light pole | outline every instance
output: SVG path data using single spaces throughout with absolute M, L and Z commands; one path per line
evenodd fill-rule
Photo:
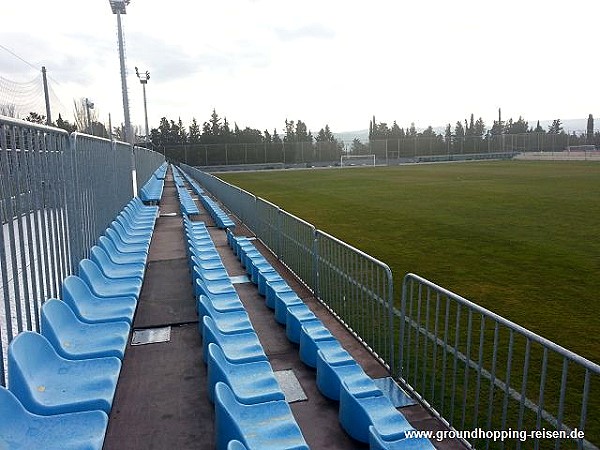
M 145 138 L 146 144 L 149 140 L 149 131 L 147 111 L 146 85 L 149 79 L 150 79 L 150 75 L 149 70 L 142 74 L 139 73 L 138 67 L 135 67 L 136 74 L 143 88 L 144 111 L 145 117 Z
M 90 109 L 94 109 L 94 103 L 90 102 L 88 98 L 86 98 L 85 101 L 86 111 L 87 115 L 88 133 L 89 134 L 93 135 L 93 128 L 91 120 Z
M 117 14 L 118 37 L 120 64 L 122 91 L 125 126 L 125 140 L 134 145 L 134 138 L 131 127 L 128 96 L 126 79 L 124 50 L 123 35 L 121 23 L 121 14 L 126 14 L 126 7 L 130 2 L 130 0 L 109 0 L 113 14 Z

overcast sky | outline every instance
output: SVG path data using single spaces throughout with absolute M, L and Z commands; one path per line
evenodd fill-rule
M 396 120 L 401 127 L 453 124 L 473 113 L 490 127 L 501 106 L 504 118 L 522 116 L 532 124 L 537 120 L 583 118 L 591 113 L 600 117 L 599 27 L 600 4 L 599 0 L 503 0 L 333 1 L 238 0 L 220 1 L 160 0 L 132 0 L 123 19 L 132 123 L 143 125 L 143 95 L 133 67 L 152 74 L 147 88 L 150 127 L 156 127 L 161 116 L 190 123 L 195 116 L 200 124 L 208 119 L 213 108 L 241 127 L 282 130 L 285 119 L 305 121 L 313 133 L 328 123 L 335 133 L 367 128 L 372 115 L 384 123 Z M 117 40 L 116 16 L 112 14 L 108 0 L 23 0 L 3 2 L 0 43 L 36 67 L 47 66 L 53 89 L 71 114 L 73 98 L 88 97 L 95 103 L 100 120 L 107 122 L 110 111 L 114 124 L 123 120 Z M 0 47 L 0 76 L 18 82 L 27 82 L 39 75 L 35 70 Z

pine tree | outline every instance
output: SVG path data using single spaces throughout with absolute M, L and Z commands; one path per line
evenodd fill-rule
M 593 144 L 594 142 L 594 119 L 592 114 L 589 114 L 587 124 L 586 144 Z
M 190 144 L 196 144 L 200 143 L 200 139 L 201 135 L 200 133 L 200 129 L 195 118 L 192 118 L 192 123 L 189 128 L 189 140 Z
M 562 124 L 560 119 L 555 119 L 550 127 L 549 126 L 548 133 L 551 134 L 560 134 L 564 132 L 563 129 Z

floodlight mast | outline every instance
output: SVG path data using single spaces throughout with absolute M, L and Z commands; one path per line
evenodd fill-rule
M 93 135 L 93 128 L 91 120 L 90 109 L 94 109 L 94 103 L 92 102 L 87 98 L 86 97 L 85 102 L 87 117 L 88 130 L 87 130 L 89 134 Z
M 126 141 L 134 145 L 134 138 L 131 127 L 129 105 L 125 67 L 125 62 L 123 36 L 121 21 L 121 14 L 126 14 L 126 7 L 130 2 L 130 0 L 109 0 L 113 14 L 117 15 L 118 36 L 119 52 L 121 77 L 123 104 L 125 125 L 124 136 Z
M 140 81 L 142 85 L 143 89 L 144 111 L 145 117 L 145 141 L 149 143 L 149 130 L 148 121 L 147 108 L 146 85 L 150 77 L 150 73 L 147 71 L 141 75 L 137 67 L 135 67 L 136 74 Z

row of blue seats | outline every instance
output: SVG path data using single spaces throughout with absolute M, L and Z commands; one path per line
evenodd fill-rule
M 293 448 L 298 449 L 309 449 L 286 401 L 266 355 L 204 223 L 191 221 L 184 216 L 184 225 L 188 247 L 189 258 L 197 301 L 197 309 L 199 317 L 199 329 L 203 342 L 203 358 L 208 368 L 208 397 L 215 405 L 215 425 L 217 450 L 240 448 L 265 450 Z
M 203 189 L 187 174 L 183 170 L 176 168 L 177 171 L 190 182 L 193 190 L 195 191 L 203 205 L 210 215 L 218 228 L 223 229 L 235 228 L 235 223 L 222 209 L 218 204 L 207 195 L 205 193 Z
M 228 242 L 254 283 L 258 285 L 259 293 L 266 297 L 266 305 L 274 311 L 276 321 L 285 326 L 288 339 L 299 346 L 300 359 L 307 365 L 316 369 L 316 379 L 318 388 L 325 397 L 339 402 L 339 418 L 341 426 L 352 438 L 365 443 L 369 442 L 372 449 L 433 449 L 431 442 L 426 439 L 408 439 L 405 432 L 414 429 L 348 352 L 344 350 L 339 342 L 290 287 L 287 283 L 257 249 L 250 238 L 235 235 L 228 230 Z
M 157 203 L 161 200 L 164 185 L 164 181 L 167 168 L 167 163 L 165 162 L 156 170 L 145 184 L 141 187 L 139 194 L 140 199 L 144 202 L 153 203 Z
M 198 195 L 203 195 L 204 191 L 197 182 L 196 180 L 195 180 L 188 174 L 184 171 L 180 169 L 181 174 L 187 181 L 191 186 L 193 191 Z
M 148 251 L 157 213 L 157 206 L 146 206 L 136 197 L 121 212 L 90 252 L 90 259 L 80 260 L 78 274 L 65 278 L 62 285 L 62 300 L 48 299 L 41 308 L 41 332 L 24 331 L 17 335 L 8 346 L 8 389 L 0 387 L 0 448 L 22 449 L 101 449 L 129 334 L 143 280 Z
M 185 186 L 185 182 L 180 170 L 175 165 L 171 165 L 179 200 L 180 206 L 181 211 L 184 216 L 188 216 L 194 214 L 201 214 L 196 204 Z
M 224 212 L 218 204 L 207 195 L 200 195 L 199 197 L 204 207 L 208 212 L 214 221 L 216 226 L 220 229 L 231 229 L 235 228 L 235 224 L 231 218 Z
M 176 166 L 172 164 L 170 166 L 171 168 L 175 184 L 179 187 L 184 187 L 185 185 L 184 179 L 183 179 L 181 170 Z

